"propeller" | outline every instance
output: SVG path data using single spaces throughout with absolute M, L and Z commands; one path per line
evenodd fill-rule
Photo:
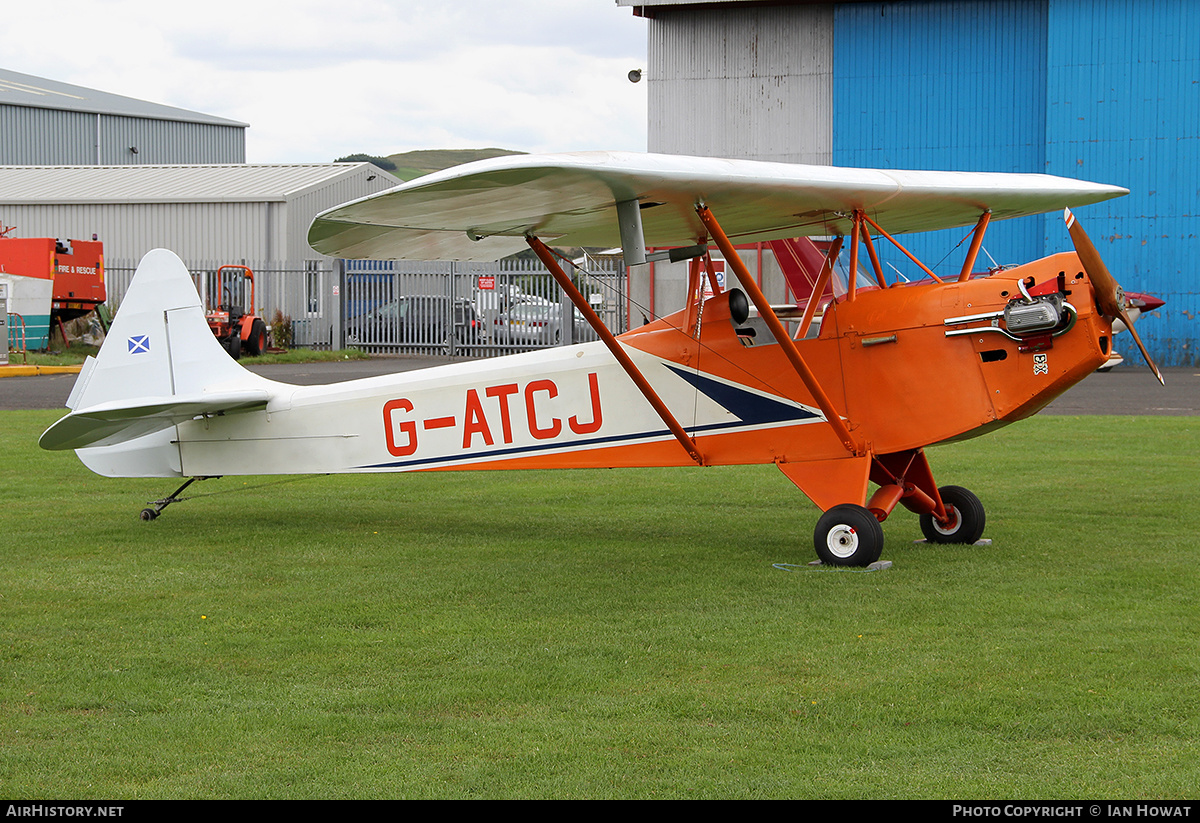
M 1098 307 L 1105 316 L 1121 320 L 1134 339 L 1146 362 L 1160 383 L 1166 385 L 1163 376 L 1151 358 L 1134 327 L 1134 323 L 1128 312 L 1128 302 L 1121 286 L 1109 272 L 1102 259 L 1082 227 L 1069 209 L 1064 209 L 1064 217 L 1068 230 L 1080 261 L 1093 286 Z

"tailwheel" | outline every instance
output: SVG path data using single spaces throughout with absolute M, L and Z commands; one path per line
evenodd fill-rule
M 949 522 L 939 523 L 932 513 L 919 516 L 921 529 L 927 540 L 932 543 L 948 543 L 973 544 L 982 537 L 986 520 L 984 508 L 976 495 L 964 488 L 957 486 L 945 486 L 938 490 L 947 512 Z
M 172 503 L 181 501 L 188 498 L 180 498 L 179 494 L 186 490 L 190 485 L 199 480 L 212 479 L 207 476 L 199 476 L 190 478 L 185 482 L 170 495 L 165 498 L 149 502 L 146 508 L 142 509 L 139 516 L 142 521 L 152 521 L 158 518 L 165 508 Z
M 883 534 L 881 525 L 874 515 L 864 507 L 852 504 L 842 504 L 830 508 L 818 521 L 814 535 L 814 544 L 817 555 L 824 564 L 843 566 L 867 566 L 879 559 L 883 545 Z

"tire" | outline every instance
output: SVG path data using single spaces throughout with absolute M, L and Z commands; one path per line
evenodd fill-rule
M 942 500 L 953 520 L 948 529 L 938 525 L 932 514 L 924 514 L 920 516 L 921 531 L 930 543 L 946 543 L 973 544 L 981 538 L 984 530 L 986 519 L 984 508 L 976 495 L 964 488 L 956 486 L 948 486 L 938 489 Z
M 230 356 L 236 361 L 240 359 L 241 351 L 241 340 L 240 335 L 236 330 L 229 335 L 225 342 L 225 347 Z
M 244 343 L 244 347 L 247 355 L 253 357 L 260 356 L 267 348 L 267 339 L 265 323 L 261 319 L 257 318 L 252 322 L 249 336 Z
M 819 519 L 814 534 L 814 545 L 818 558 L 825 564 L 839 566 L 867 566 L 879 559 L 883 545 L 883 532 L 879 521 L 864 507 L 852 504 L 841 504 L 831 508 Z

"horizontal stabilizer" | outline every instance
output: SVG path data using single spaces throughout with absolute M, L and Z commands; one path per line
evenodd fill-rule
M 271 395 L 264 388 L 221 392 L 205 393 L 189 396 L 150 397 L 104 403 L 75 411 L 58 421 L 43 433 L 39 441 L 41 449 L 60 450 L 119 444 L 201 416 L 264 409 Z

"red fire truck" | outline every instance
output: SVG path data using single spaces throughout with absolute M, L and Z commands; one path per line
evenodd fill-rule
M 49 306 L 39 305 L 22 318 L 31 333 L 29 348 L 43 348 L 47 347 L 50 328 L 56 325 L 62 331 L 62 322 L 82 316 L 95 309 L 106 300 L 103 254 L 103 243 L 99 241 L 68 240 L 64 242 L 53 238 L 14 238 L 0 236 L 0 274 L 14 276 L 14 293 L 21 295 L 21 278 L 51 282 Z M 39 289 L 23 289 L 40 295 L 46 293 Z

